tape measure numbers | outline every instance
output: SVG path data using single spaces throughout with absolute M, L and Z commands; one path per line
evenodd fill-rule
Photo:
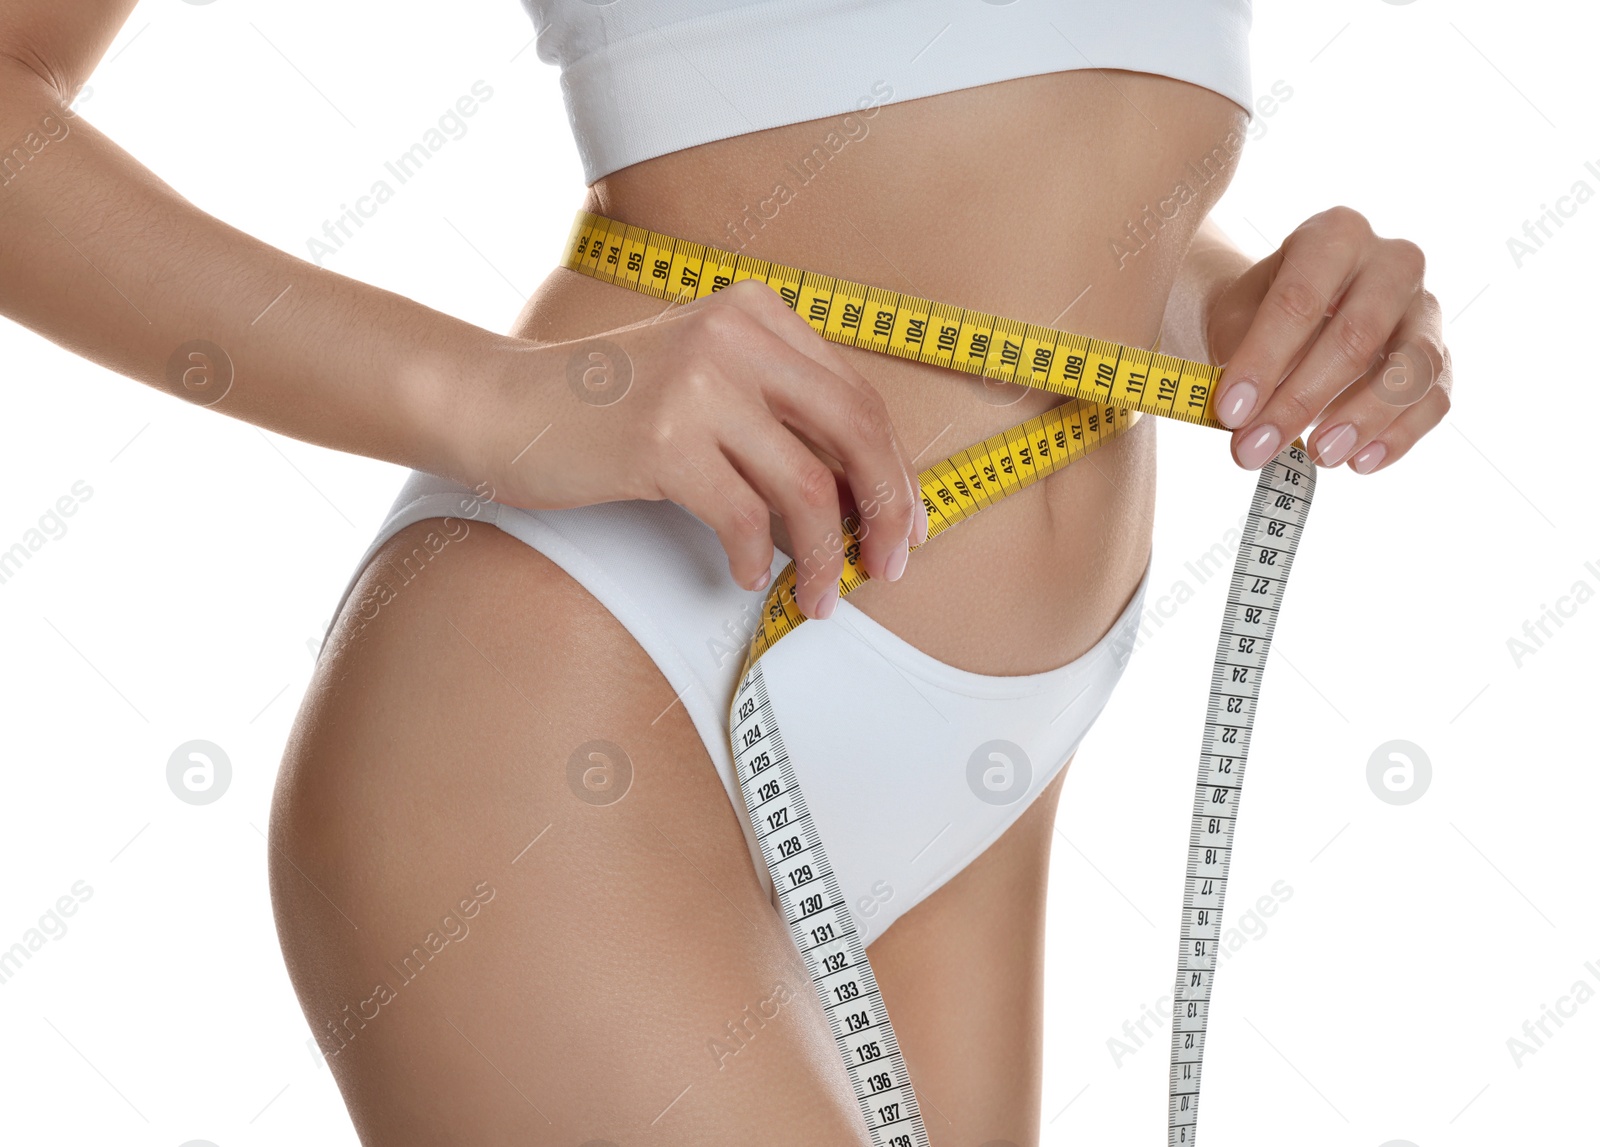
M 1070 400 L 922 470 L 917 481 L 929 516 L 929 541 L 946 529 L 1099 448 L 1149 413 L 1218 428 L 1214 393 L 1221 368 L 823 275 L 683 240 L 579 211 L 562 260 L 566 268 L 658 298 L 686 304 L 747 277 L 763 281 L 828 340 L 1066 395 Z M 784 916 L 818 995 L 871 1137 L 877 1147 L 926 1147 L 928 1140 L 908 1074 L 865 951 L 809 812 L 769 702 L 758 659 L 805 619 L 795 599 L 796 570 L 792 561 L 770 588 L 730 706 L 730 736 L 743 799 Z M 1298 439 L 1261 470 L 1233 576 L 1215 663 L 1191 827 L 1174 1010 L 1169 1097 L 1169 1147 L 1192 1147 L 1215 957 L 1240 794 L 1262 670 L 1315 484 L 1315 471 Z M 845 564 L 838 592 L 846 594 L 869 579 L 860 565 L 859 518 L 853 514 L 841 524 Z
M 1169 1147 L 1193 1147 L 1204 1047 L 1236 823 L 1261 679 L 1287 583 L 1316 484 L 1316 471 L 1298 439 L 1264 467 L 1257 484 L 1231 579 L 1224 619 L 1217 645 L 1191 819 L 1175 990 L 1169 1081 Z

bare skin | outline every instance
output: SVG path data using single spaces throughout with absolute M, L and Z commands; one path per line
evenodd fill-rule
M 472 524 L 370 621 L 359 614 L 364 591 L 443 523 L 433 519 L 403 530 L 370 565 L 335 625 L 284 757 L 269 831 L 274 905 L 290 975 L 365 1143 L 865 1143 L 855 1107 L 789 938 L 761 892 L 726 792 L 666 680 L 612 616 L 543 556 L 489 526 Z M 1148 557 L 1155 485 L 1153 421 L 915 553 L 897 579 L 896 555 L 920 529 L 909 483 L 918 468 L 1054 403 L 1045 393 L 1002 394 L 962 375 L 824 343 L 761 287 L 735 288 L 654 322 L 661 304 L 563 270 L 551 271 L 508 336 L 498 336 L 287 256 L 195 210 L 80 118 L 68 125 L 0 190 L 1 311 L 77 352 L 172 393 L 173 349 L 199 336 L 226 346 L 239 381 L 213 408 L 299 437 L 491 486 L 508 505 L 560 506 L 624 497 L 673 498 L 715 527 L 741 585 L 766 570 L 773 546 L 810 552 L 850 499 L 883 483 L 899 494 L 864 547 L 872 581 L 851 600 L 933 657 L 982 674 L 1034 673 L 1072 661 L 1099 638 L 1128 600 Z M 853 141 L 747 240 L 749 253 L 1097 336 L 1230 364 L 1221 389 L 1238 462 L 1312 427 L 1315 456 L 1364 473 L 1394 463 L 1448 410 L 1449 364 L 1415 247 L 1378 237 L 1348 208 L 1316 215 L 1254 266 L 1203 220 L 1230 177 L 1245 113 L 1215 92 L 1156 76 L 1080 71 L 1020 79 L 877 108 Z M 979 860 L 893 925 L 870 950 L 936 1145 L 1038 1141 L 1045 877 L 1059 778 Z M 651 228 L 729 247 L 733 223 L 841 122 L 813 121 L 694 147 L 616 172 L 590 189 L 588 207 Z M 20 138 L 71 99 L 125 19 L 132 0 L 18 1 L 0 19 L 0 139 Z M 574 410 L 562 377 L 570 341 L 603 332 L 626 348 L 646 385 L 614 407 Z M 596 737 L 625 746 L 636 770 L 628 796 L 604 808 L 578 801 L 565 780 L 571 750 Z M 1214 172 L 1119 265 L 1111 242 L 1208 156 Z M 1404 345 L 1430 379 L 1403 403 L 1373 397 L 1374 356 Z M 800 600 L 812 616 L 826 616 L 837 564 L 807 575 Z M 413 982 L 400 969 L 418 943 L 438 950 Z M 676 451 L 704 463 L 688 467 L 644 429 L 665 420 Z M 288 284 L 294 289 L 259 327 L 251 321 Z M 552 433 L 519 463 L 521 447 L 547 424 Z M 1006 554 L 1008 578 L 991 580 L 993 553 Z M 74 235 L 95 263 L 63 256 Z M 1007 224 L 1032 218 L 1026 242 Z
M 285 758 L 271 824 L 273 898 L 286 957 L 309 1022 L 325 1048 L 364 1143 L 716 1143 L 865 1144 L 863 1127 L 792 942 L 760 887 L 725 791 L 672 690 L 616 620 L 550 561 L 490 526 L 472 525 L 465 540 L 451 543 L 357 636 L 348 612 L 334 632 Z M 979 860 L 893 925 L 869 950 L 924 1107 L 933 1143 L 1034 1142 L 1039 1104 L 1045 871 L 1060 779 Z M 625 747 L 636 771 L 629 793 L 613 806 L 590 807 L 568 788 L 567 759 L 574 746 L 597 737 Z M 494 895 L 412 983 L 396 967 L 482 881 Z M 441 524 L 430 519 L 398 532 L 367 571 L 372 582 Z M 393 999 L 369 1002 L 379 981 L 391 985 Z
M 367 1143 L 424 1143 L 449 1132 L 463 1142 L 610 1140 L 864 1142 L 860 1121 L 790 942 L 761 892 L 727 798 L 673 690 L 615 620 L 546 558 L 484 525 L 474 525 L 364 626 L 355 607 L 338 619 L 285 760 L 273 820 L 273 891 L 289 966 L 315 1031 L 395 974 L 383 967 L 479 879 L 502 890 L 466 944 L 353 1033 L 332 1064 Z M 1171 150 L 1133 160 L 1107 184 L 1061 167 L 1052 192 L 1008 207 L 1059 218 L 1046 199 L 1077 204 L 1043 257 L 1024 267 L 978 260 L 1002 238 L 997 223 L 945 214 L 949 186 L 904 178 L 905 162 L 954 121 L 1012 125 L 1017 135 L 1070 121 L 1073 148 L 1105 149 L 1136 115 L 1100 75 L 1070 72 L 879 109 L 869 134 L 762 232 L 752 252 L 1049 323 L 1091 282 L 1072 312 L 1076 327 L 1131 343 L 1153 343 L 1201 203 L 1119 271 L 1106 256 L 1105 235 L 1164 184 L 1199 139 L 1223 135 L 1243 114 L 1215 94 L 1158 77 L 1119 75 L 1117 84 L 1172 130 Z M 919 550 L 898 582 L 870 582 L 851 601 L 934 655 L 980 673 L 1039 672 L 1080 656 L 1126 604 L 1147 560 L 1155 479 L 1149 420 L 1120 441 Z M 896 922 L 870 949 L 935 1145 L 1038 1141 L 1045 879 L 1059 779 L 982 859 Z M 595 186 L 593 208 L 679 235 L 714 236 L 729 207 L 701 193 L 709 171 L 771 170 L 823 132 L 811 123 L 722 142 L 639 165 Z M 1004 395 L 950 372 L 850 350 L 855 366 L 884 396 L 899 432 L 925 464 L 1056 401 L 1018 388 Z M 558 268 L 529 302 L 515 334 L 556 343 L 655 317 L 663 304 Z M 595 737 L 625 746 L 638 772 L 625 800 L 600 810 L 576 800 L 566 784 L 566 756 Z M 708 1044 L 781 981 L 794 998 L 721 1069 Z M 431 531 L 446 525 L 430 519 L 392 538 L 349 599 L 356 603 Z M 996 546 L 1014 555 L 1016 577 L 947 608 Z M 876 240 L 840 245 L 841 212 Z M 920 251 L 911 237 L 937 223 L 945 250 Z M 1102 268 L 1094 278 L 1066 277 L 1046 267 Z M 1085 111 L 1065 118 L 1043 110 L 1069 104 Z M 992 132 L 997 155 L 1014 141 Z M 982 154 L 967 178 L 981 186 Z

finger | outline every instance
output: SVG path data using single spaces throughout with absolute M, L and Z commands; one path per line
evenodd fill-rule
M 876 393 L 875 389 L 837 346 L 821 336 L 802 318 L 787 306 L 777 292 L 756 280 L 742 280 L 718 293 L 736 302 L 786 344 L 852 385 Z M 891 423 L 894 455 L 902 470 L 903 491 L 913 504 L 909 545 L 918 545 L 927 540 L 926 510 L 917 494 L 917 473 L 907 458 Z M 887 520 L 875 521 L 876 527 L 888 533 L 899 515 L 892 515 Z M 878 546 L 864 544 L 864 555 L 878 556 Z M 896 538 L 884 542 L 893 560 Z M 884 577 L 888 571 L 872 572 L 877 566 L 869 566 L 869 576 Z M 753 287 L 736 296 L 731 293 L 746 283 Z
M 1356 270 L 1359 253 L 1359 230 L 1367 225 L 1359 215 L 1348 213 L 1361 222 L 1346 221 L 1346 215 L 1326 212 L 1309 220 L 1287 238 L 1281 246 L 1281 263 L 1240 345 L 1230 357 L 1219 385 L 1217 411 L 1225 426 L 1237 429 L 1251 424 L 1279 382 L 1289 373 L 1293 359 L 1307 346 L 1327 312 L 1343 292 Z
M 861 536 L 863 564 L 870 578 L 896 580 L 903 571 L 920 500 L 883 398 L 871 385 L 856 386 L 775 338 L 758 357 L 762 368 L 755 378 L 769 411 L 840 462 L 867 529 Z
M 792 559 L 795 549 L 794 544 L 789 534 L 787 526 L 783 519 L 769 507 L 769 520 L 772 539 L 777 548 Z M 841 511 L 847 516 L 856 510 L 846 475 L 830 466 L 830 470 L 833 474 Z
M 1323 412 L 1317 429 L 1306 437 L 1319 466 L 1334 467 L 1355 456 L 1436 385 L 1449 389 L 1451 381 L 1445 349 L 1439 335 L 1441 324 L 1437 299 L 1425 290 L 1416 297 L 1396 327 L 1384 353 L 1357 383 L 1344 390 Z
M 1421 437 L 1436 427 L 1450 409 L 1451 399 L 1449 390 L 1436 385 L 1428 390 L 1422 399 L 1407 408 L 1367 446 L 1357 452 L 1350 460 L 1350 468 L 1360 474 L 1371 474 L 1396 462 L 1407 453 Z
M 768 505 L 718 449 L 700 450 L 694 458 L 668 439 L 666 458 L 656 485 L 663 496 L 679 504 L 715 531 L 729 559 L 729 569 L 734 581 L 746 589 L 764 589 L 774 560 Z
M 730 433 L 722 443 L 723 452 L 750 485 L 784 521 L 797 571 L 796 602 L 809 618 L 830 617 L 838 601 L 838 583 L 844 564 L 843 514 L 836 473 L 781 424 L 768 415 Z
M 1404 240 L 1384 241 L 1357 271 L 1331 317 L 1298 365 L 1276 386 L 1266 404 L 1236 435 L 1236 456 L 1242 466 L 1255 469 L 1275 454 L 1282 444 L 1299 436 L 1331 403 L 1372 371 L 1421 291 L 1422 259 L 1420 249 Z

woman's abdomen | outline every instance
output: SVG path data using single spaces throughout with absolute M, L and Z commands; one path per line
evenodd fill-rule
M 1192 237 L 1232 174 L 1243 139 L 1244 111 L 1209 89 L 1143 73 L 1075 71 L 1028 77 L 733 137 L 644 161 L 599 180 L 584 207 L 627 223 L 811 270 L 1131 345 L 1153 346 L 1174 278 Z M 1067 469 L 989 509 L 914 554 L 900 583 L 861 586 L 851 602 L 925 652 L 968 671 L 1004 675 L 1044 671 L 1081 656 L 1109 627 L 1140 581 L 1148 552 L 1155 489 L 1154 420 L 1146 417 L 1128 433 Z M 1058 396 L 844 346 L 856 368 L 885 396 L 905 452 L 919 469 L 1060 402 Z M 513 334 L 541 341 L 564 341 L 645 319 L 664 303 L 558 268 L 530 299 Z

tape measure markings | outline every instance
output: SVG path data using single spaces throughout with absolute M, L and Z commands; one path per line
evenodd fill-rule
M 1299 443 L 1287 448 L 1263 469 L 1252 498 L 1251 510 L 1234 567 L 1216 652 L 1191 817 L 1175 988 L 1169 1072 L 1169 1147 L 1194 1147 L 1206 1032 L 1238 813 L 1263 672 L 1316 483 L 1316 472 Z
M 918 476 L 921 495 L 929 513 L 929 540 L 966 518 L 1082 457 L 1129 429 L 1137 419 L 1133 413 L 1100 406 L 1085 414 L 1081 402 L 1069 401 L 997 434 L 930 467 Z M 780 639 L 805 620 L 795 596 L 797 573 L 793 563 L 786 566 L 768 593 L 760 623 L 746 654 L 745 670 Z M 851 513 L 840 526 L 845 562 L 838 587 L 842 597 L 870 579 L 861 565 L 858 514 Z
M 744 278 L 756 278 L 774 288 L 820 335 L 833 341 L 1092 401 L 1220 428 L 1214 397 L 1219 367 L 1074 334 L 815 273 L 679 239 L 580 211 L 575 220 L 563 266 L 662 299 L 691 302 Z M 1152 370 L 1158 375 L 1154 397 L 1147 392 Z M 867 303 L 874 305 L 871 323 L 866 322 Z M 941 319 L 936 335 L 931 320 Z
M 730 729 L 741 791 L 791 934 L 815 988 L 873 1143 L 887 1147 L 927 1147 L 928 1142 L 916 1098 L 872 969 L 783 744 L 759 664 L 743 674 L 734 699 Z

